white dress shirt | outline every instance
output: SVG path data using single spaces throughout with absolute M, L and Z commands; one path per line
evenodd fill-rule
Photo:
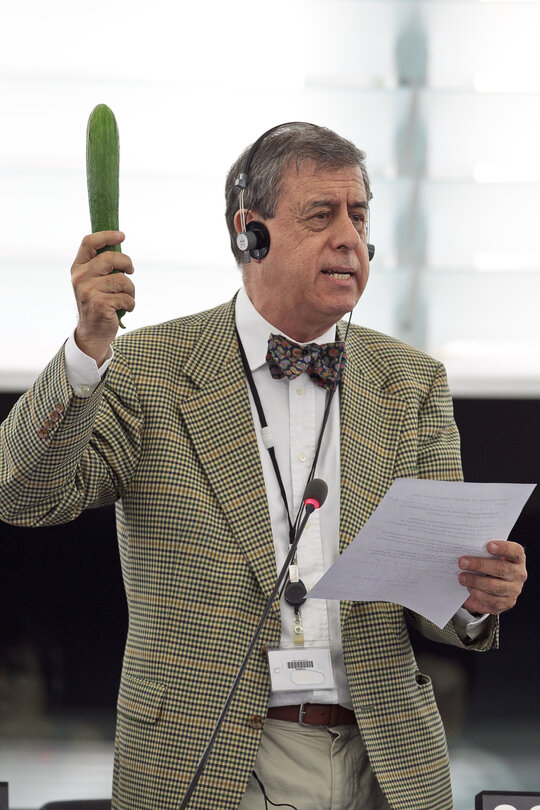
M 272 436 L 276 455 L 293 522 L 300 507 L 320 431 L 327 395 L 326 390 L 315 384 L 306 372 L 294 380 L 272 378 L 266 363 L 267 344 L 270 334 L 285 334 L 270 324 L 256 311 L 243 286 L 236 300 L 236 324 Z M 297 557 L 300 577 L 309 590 L 339 556 L 340 479 L 340 429 L 339 396 L 334 395 L 315 473 L 316 477 L 322 478 L 328 483 L 328 496 L 323 507 L 311 515 L 298 547 Z M 336 689 L 272 692 L 269 702 L 271 706 L 305 703 L 336 703 L 352 708 L 342 651 L 339 602 L 335 600 L 308 599 L 300 608 L 305 641 L 330 644 Z M 276 557 L 276 572 L 281 569 L 289 549 L 289 529 L 286 512 L 271 459 L 262 439 L 259 417 L 246 379 L 266 488 Z M 66 375 L 78 397 L 89 397 L 99 384 L 113 357 L 113 352 L 98 370 L 96 362 L 80 351 L 72 334 L 65 345 Z M 479 635 L 486 616 L 476 619 L 462 607 L 454 617 L 459 635 L 473 639 Z M 294 610 L 281 596 L 282 645 L 292 646 Z M 335 326 L 311 342 L 321 344 L 336 341 Z
M 255 310 L 243 287 L 236 300 L 236 324 L 271 433 L 293 523 L 300 506 L 314 456 L 328 393 L 305 373 L 294 380 L 272 378 L 266 362 L 267 345 L 270 334 L 284 334 L 280 329 L 270 324 Z M 308 590 L 316 583 L 339 555 L 340 458 L 339 395 L 334 395 L 315 473 L 328 484 L 328 495 L 323 507 L 311 515 L 299 544 L 297 555 L 299 575 Z M 331 650 L 336 689 L 295 692 L 272 692 L 270 706 L 304 702 L 337 703 L 352 708 L 342 653 L 339 601 L 308 600 L 301 607 L 301 613 L 305 642 L 332 643 Z M 267 493 L 276 556 L 277 572 L 281 569 L 289 549 L 289 532 L 287 516 L 270 456 L 262 441 L 260 422 L 250 391 L 249 393 Z M 292 646 L 294 609 L 281 597 L 282 645 Z M 334 327 L 310 342 L 322 344 L 335 341 L 337 332 Z

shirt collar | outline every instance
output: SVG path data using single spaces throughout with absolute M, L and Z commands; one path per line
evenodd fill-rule
M 281 330 L 267 322 L 254 307 L 243 285 L 236 298 L 235 317 L 237 329 L 242 342 L 249 366 L 252 372 L 266 363 L 267 345 L 270 334 L 282 334 L 290 340 L 293 340 Z M 336 329 L 334 325 L 320 336 L 309 342 L 319 344 L 327 343 L 335 341 Z M 307 345 L 305 342 L 298 345 Z

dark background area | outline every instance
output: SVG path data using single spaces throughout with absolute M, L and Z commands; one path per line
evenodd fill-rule
M 540 615 L 540 592 L 538 588 L 538 572 L 540 568 L 540 487 L 536 488 L 526 505 L 509 537 L 525 547 L 527 555 L 528 580 L 515 608 L 501 616 L 500 650 L 479 655 L 464 654 L 462 658 L 469 668 L 472 677 L 473 693 L 470 705 L 471 720 L 509 719 L 526 721 L 540 720 L 540 641 L 538 635 Z M 540 483 L 540 404 L 539 400 L 457 399 L 454 403 L 456 421 L 461 434 L 464 480 L 490 482 Z
M 100 712 L 113 717 L 127 623 L 127 618 L 114 525 L 114 508 L 90 510 L 68 525 L 29 530 L 0 523 L 0 650 L 6 650 L 22 636 L 36 645 L 47 684 L 47 711 L 54 713 Z M 540 671 L 540 643 L 537 632 L 540 615 L 540 594 L 536 584 L 539 567 L 540 488 L 533 493 L 510 537 L 527 547 L 529 579 L 517 606 L 501 618 L 501 650 L 480 655 L 437 646 L 437 653 L 461 662 L 467 669 L 471 691 L 468 715 L 470 723 L 496 719 L 529 722 L 540 719 L 539 677 Z M 540 431 L 537 427 L 540 404 L 538 400 L 460 399 L 455 401 L 456 420 L 461 433 L 464 474 L 467 481 L 539 482 L 540 478 Z M 0 394 L 0 422 L 7 414 L 18 394 Z M 415 639 L 417 650 L 430 652 L 430 643 Z

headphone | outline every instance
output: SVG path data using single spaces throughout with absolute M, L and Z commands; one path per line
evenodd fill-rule
M 270 247 L 270 235 L 266 226 L 261 221 L 252 221 L 246 225 L 245 220 L 244 192 L 248 184 L 249 173 L 254 156 L 262 142 L 273 132 L 284 127 L 305 122 L 288 122 L 274 126 L 263 133 L 251 146 L 242 169 L 234 183 L 240 194 L 239 202 L 241 218 L 241 232 L 237 234 L 236 241 L 237 246 L 244 254 L 244 263 L 250 263 L 251 258 L 262 259 L 268 254 Z M 375 252 L 375 245 L 367 243 L 369 262 L 373 259 Z M 368 211 L 368 240 L 369 238 L 369 209 Z

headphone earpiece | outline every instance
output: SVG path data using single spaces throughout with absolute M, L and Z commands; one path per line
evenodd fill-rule
M 375 247 L 373 244 L 369 243 L 367 245 L 369 262 L 370 261 L 374 258 L 375 253 Z
M 236 239 L 237 247 L 244 252 L 248 252 L 251 257 L 255 259 L 263 259 L 268 253 L 270 246 L 270 235 L 266 226 L 262 222 L 252 221 L 246 227 L 245 232 L 239 233 Z

